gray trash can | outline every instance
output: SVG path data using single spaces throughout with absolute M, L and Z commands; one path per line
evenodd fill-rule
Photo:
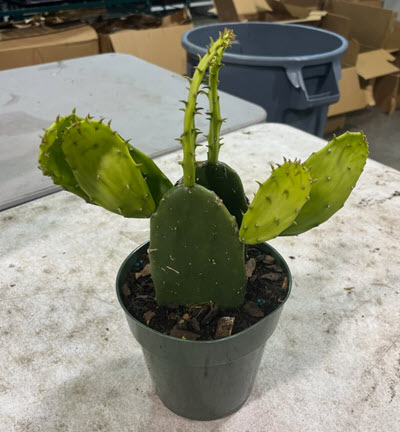
M 341 66 L 340 61 L 348 46 L 347 41 L 340 35 L 320 29 L 301 25 L 258 22 L 249 23 L 228 23 L 204 26 L 192 29 L 183 35 L 182 44 L 187 52 L 187 73 L 191 76 L 198 61 L 198 54 L 202 55 L 206 53 L 205 46 L 210 43 L 210 36 L 215 40 L 224 28 L 232 28 L 236 35 L 236 40 L 226 52 L 223 58 L 224 67 L 220 69 L 220 89 L 266 108 L 268 121 L 288 124 L 318 136 L 323 136 L 329 105 L 339 100 L 338 82 L 341 76 Z

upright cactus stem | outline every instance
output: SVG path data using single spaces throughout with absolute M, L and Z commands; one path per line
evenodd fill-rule
M 209 88 L 208 92 L 209 106 L 209 114 L 210 118 L 208 140 L 208 163 L 217 163 L 219 155 L 219 151 L 221 146 L 220 137 L 220 131 L 223 121 L 221 117 L 218 90 L 217 90 L 219 82 L 218 77 L 221 66 L 222 57 L 225 49 L 221 48 L 214 62 L 210 67 L 209 72 Z
M 194 115 L 198 112 L 197 105 L 197 97 L 200 86 L 207 70 L 212 64 L 216 64 L 220 61 L 225 50 L 235 38 L 233 31 L 225 29 L 224 33 L 220 33 L 219 39 L 210 46 L 205 54 L 199 62 L 195 70 L 193 77 L 190 82 L 189 95 L 185 105 L 184 126 L 183 132 L 180 139 L 183 149 L 183 159 L 182 164 L 184 176 L 184 185 L 190 187 L 195 184 L 195 156 L 196 140 L 198 132 L 195 127 L 195 122 Z

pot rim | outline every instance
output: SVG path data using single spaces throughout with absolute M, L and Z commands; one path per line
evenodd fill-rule
M 271 246 L 266 242 L 260 244 L 267 246 L 277 257 L 278 257 L 286 271 L 288 279 L 288 287 L 286 296 L 280 305 L 270 313 L 256 323 L 245 329 L 233 335 L 218 339 L 210 340 L 199 340 L 201 341 L 183 339 L 177 338 L 158 331 L 151 328 L 141 322 L 132 315 L 127 309 L 122 301 L 119 283 L 120 281 L 122 272 L 133 254 L 146 245 L 149 245 L 150 241 L 146 241 L 134 249 L 125 259 L 119 268 L 116 279 L 116 294 L 121 307 L 128 316 L 134 320 L 137 325 L 158 336 L 176 342 L 199 345 L 200 344 L 212 344 L 221 343 L 225 341 L 230 341 L 241 336 L 252 329 L 256 328 L 265 320 L 280 310 L 284 305 L 288 299 L 291 293 L 292 283 L 292 277 L 290 269 L 287 263 L 277 250 Z

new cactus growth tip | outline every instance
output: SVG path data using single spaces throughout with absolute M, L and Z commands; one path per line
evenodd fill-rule
M 231 30 L 225 30 L 216 41 L 212 41 L 205 55 L 201 58 L 190 82 L 189 92 L 184 111 L 183 131 L 179 139 L 183 149 L 183 180 L 174 186 L 150 158 L 137 150 L 101 120 L 97 121 L 90 117 L 80 118 L 74 113 L 57 119 L 46 131 L 41 144 L 39 159 L 39 168 L 58 185 L 91 203 L 128 218 L 150 218 L 150 244 L 149 255 L 157 302 L 161 305 L 177 304 L 192 305 L 212 301 L 224 308 L 239 307 L 244 301 L 247 279 L 245 273 L 245 245 L 263 242 L 279 236 L 297 235 L 323 223 L 341 208 L 356 184 L 368 157 L 368 144 L 363 133 L 346 133 L 330 142 L 321 150 L 311 155 L 305 162 L 284 160 L 284 164 L 273 167 L 271 175 L 259 188 L 252 202 L 248 205 L 241 180 L 233 169 L 218 160 L 221 147 L 220 131 L 223 120 L 220 113 L 218 90 L 219 71 L 223 55 L 236 36 Z M 195 126 L 195 116 L 201 113 L 196 98 L 201 93 L 208 95 L 209 107 L 208 157 L 206 161 L 196 161 L 197 137 L 200 131 Z M 202 82 L 208 78 L 208 85 L 202 87 Z

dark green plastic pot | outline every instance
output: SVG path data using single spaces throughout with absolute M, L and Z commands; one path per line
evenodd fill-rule
M 127 310 L 122 301 L 121 288 L 130 270 L 146 251 L 150 243 L 147 242 L 136 249 L 128 256 L 119 270 L 116 283 L 118 299 L 125 313 L 130 328 L 134 336 L 142 347 L 147 366 L 159 397 L 166 407 L 184 417 L 197 420 L 213 420 L 227 416 L 237 411 L 246 401 L 251 392 L 266 342 L 276 328 L 283 306 L 290 294 L 292 282 L 290 271 L 286 263 L 280 254 L 266 243 L 258 245 L 260 250 L 271 255 L 280 263 L 288 277 L 288 291 L 285 300 L 278 308 L 248 329 L 226 338 L 210 341 L 192 341 L 175 338 L 153 330 L 135 319 Z

